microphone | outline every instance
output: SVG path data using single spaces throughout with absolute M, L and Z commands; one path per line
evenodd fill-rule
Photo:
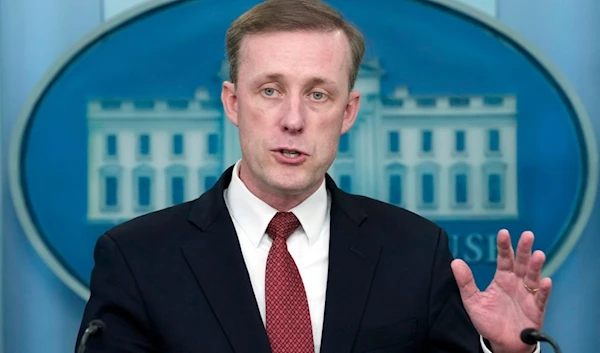
M 86 345 L 89 337 L 101 331 L 106 327 L 103 321 L 98 319 L 90 321 L 81 338 L 77 351 L 77 353 L 85 353 L 86 349 Z
M 542 341 L 550 343 L 556 353 L 563 353 L 558 345 L 552 338 L 545 334 L 533 328 L 527 328 L 522 330 L 520 336 L 521 340 L 525 343 L 531 345 L 538 344 L 536 343 Z

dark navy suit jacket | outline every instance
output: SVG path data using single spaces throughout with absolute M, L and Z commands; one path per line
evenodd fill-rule
M 196 200 L 142 216 L 115 227 L 100 237 L 95 248 L 95 264 L 90 283 L 91 295 L 86 307 L 78 340 L 89 320 L 102 319 L 107 327 L 88 342 L 88 352 L 156 352 L 257 353 L 270 352 L 269 342 L 259 312 L 233 224 L 224 201 L 223 192 L 231 180 L 232 168 L 228 168 L 213 188 Z M 403 209 L 368 198 L 345 193 L 327 176 L 326 186 L 331 195 L 330 254 L 321 353 L 370 352 L 374 353 L 429 352 L 480 352 L 479 336 L 464 309 L 450 265 L 452 259 L 446 233 L 433 223 Z

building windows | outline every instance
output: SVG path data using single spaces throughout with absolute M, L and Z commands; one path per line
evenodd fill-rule
M 133 192 L 134 207 L 136 212 L 147 212 L 153 210 L 153 201 L 154 197 L 153 192 L 153 187 L 155 175 L 154 169 L 148 165 L 141 165 L 132 170 L 133 182 Z
M 155 105 L 155 102 L 152 100 L 135 100 L 133 103 L 135 111 L 136 110 L 150 110 L 154 109 Z
M 435 200 L 434 197 L 435 190 L 434 175 L 430 173 L 425 173 L 421 175 L 422 181 L 422 187 L 421 189 L 422 193 L 422 197 L 421 201 L 423 205 L 429 205 L 433 204 Z
M 506 188 L 506 164 L 499 162 L 487 162 L 483 167 L 483 174 L 484 178 L 483 183 L 485 187 L 485 191 L 483 194 L 484 200 L 484 206 L 487 208 L 504 208 Z
M 502 200 L 502 192 L 501 175 L 494 173 L 488 175 L 488 204 L 499 204 Z
M 399 98 L 383 97 L 379 98 L 384 106 L 391 107 L 403 107 L 404 105 L 404 100 Z M 368 97 L 374 101 L 378 99 L 378 95 L 371 95 Z
M 219 142 L 218 135 L 216 134 L 209 134 L 208 137 L 208 154 L 212 156 L 213 156 L 219 153 Z
M 389 176 L 389 196 L 388 198 L 390 203 L 396 205 L 402 205 L 402 176 L 399 174 L 393 174 Z
M 150 135 L 146 134 L 143 134 L 139 136 L 138 147 L 138 153 L 139 157 L 147 157 L 149 156 L 151 152 Z
M 351 191 L 352 193 L 352 179 L 350 175 L 346 174 L 342 174 L 341 176 L 340 174 L 340 188 L 346 192 L 350 193 Z
M 175 176 L 171 178 L 171 204 L 174 205 L 179 204 L 184 202 L 185 198 L 185 187 L 184 178 L 180 176 Z
M 449 185 L 450 195 L 450 205 L 454 208 L 466 208 L 471 206 L 469 187 L 470 183 L 471 167 L 466 163 L 459 163 L 450 167 L 449 174 L 450 181 Z
M 118 100 L 103 100 L 100 102 L 102 110 L 119 110 L 121 107 L 122 101 Z
M 466 204 L 468 200 L 468 178 L 466 174 L 455 174 L 455 204 L 460 205 Z
M 417 98 L 416 100 L 416 104 L 418 107 L 427 108 L 432 108 L 436 107 L 436 104 L 437 102 L 435 98 L 425 97 L 423 98 Z
M 106 149 L 105 154 L 106 152 L 106 157 L 111 158 L 113 158 L 117 156 L 117 137 L 115 134 L 111 134 L 106 136 Z
M 106 176 L 105 179 L 105 205 L 108 209 L 108 207 L 116 207 L 118 204 L 118 181 L 117 177 L 113 176 Z
M 172 138 L 172 152 L 173 156 L 182 156 L 184 152 L 184 142 L 183 135 L 181 134 L 174 134 Z
M 433 139 L 433 134 L 431 130 L 425 130 L 421 132 L 421 151 L 424 153 L 431 153 L 433 149 L 432 143 L 433 145 L 432 137 Z
M 417 201 L 419 208 L 428 209 L 437 208 L 437 201 L 439 172 L 440 168 L 437 164 L 431 162 L 427 162 L 419 165 L 416 170 L 417 174 L 418 193 L 419 197 Z
M 151 185 L 151 181 L 150 177 L 144 176 L 142 177 L 138 177 L 138 205 L 142 207 L 146 207 L 150 206 Z
M 485 96 L 483 100 L 483 104 L 487 106 L 500 106 L 504 103 L 504 99 L 503 97 L 493 96 Z
M 338 148 L 338 152 L 342 154 L 346 154 L 350 152 L 350 142 L 349 133 L 346 133 L 340 136 L 340 138 Z
M 403 206 L 405 203 L 405 187 L 404 187 L 406 172 L 407 168 L 403 164 L 394 163 L 386 168 L 387 184 L 388 182 L 387 189 L 388 194 L 387 199 L 388 203 L 398 206 Z
M 451 97 L 449 100 L 449 106 L 454 107 L 468 107 L 470 103 L 470 99 L 467 97 Z
M 491 152 L 500 152 L 500 131 L 496 129 L 492 129 L 488 131 L 488 151 Z
M 466 142 L 465 140 L 466 136 L 466 132 L 464 130 L 460 130 L 455 132 L 455 152 L 460 153 L 464 153 L 466 148 L 465 147 Z
M 121 199 L 121 179 L 122 167 L 118 165 L 105 165 L 99 169 L 100 187 L 100 208 L 101 212 L 115 212 L 120 211 Z
M 388 134 L 389 152 L 394 154 L 400 152 L 400 137 L 399 132 L 395 131 L 390 131 Z
M 204 177 L 204 190 L 206 191 L 212 188 L 216 183 L 218 179 L 219 178 L 215 175 L 209 175 Z
M 355 171 L 354 164 L 351 162 L 342 161 L 337 161 L 334 167 L 334 176 L 337 186 L 342 190 L 349 193 L 353 192 L 353 186 L 356 188 L 356 185 L 354 185 L 355 179 Z
M 220 170 L 217 164 L 213 164 L 215 165 L 210 165 L 203 167 L 198 170 L 198 181 L 199 193 L 201 194 L 207 191 L 213 187 L 216 183 L 220 174 Z
M 170 109 L 177 110 L 185 110 L 188 108 L 189 104 L 189 100 L 179 99 L 169 99 L 171 100 L 167 100 L 167 105 Z
M 175 205 L 182 203 L 186 201 L 186 182 L 187 178 L 188 170 L 187 166 L 183 165 L 171 165 L 166 170 L 166 178 L 167 186 L 166 184 L 167 193 L 166 198 L 168 206 Z

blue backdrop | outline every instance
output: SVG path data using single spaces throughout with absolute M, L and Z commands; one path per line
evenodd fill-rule
M 5 352 L 71 352 L 84 303 L 60 282 L 41 260 L 26 239 L 15 215 L 8 188 L 8 145 L 16 118 L 27 97 L 47 69 L 71 46 L 103 21 L 99 1 L 56 0 L 52 2 L 37 0 L 0 0 L 0 108 L 2 123 L 2 193 L 3 197 L 2 222 L 2 259 L 3 347 Z M 550 5 L 543 0 L 526 2 L 511 0 L 499 2 L 498 18 L 537 46 L 561 71 L 580 96 L 593 122 L 596 133 L 600 130 L 600 104 L 593 98 L 600 96 L 600 82 L 593 77 L 600 77 L 600 43 L 592 36 L 600 31 L 600 4 L 593 0 L 583 0 L 562 4 L 555 2 Z M 557 337 L 565 351 L 594 351 L 600 342 L 596 334 L 600 323 L 600 304 L 597 300 L 600 289 L 598 262 L 593 254 L 600 241 L 596 235 L 599 226 L 597 218 L 600 211 L 596 207 L 582 238 L 554 277 L 555 288 L 550 301 L 545 330 Z M 559 169 L 572 166 L 566 162 L 555 166 Z M 448 83 L 461 78 L 459 72 L 455 78 L 449 77 Z M 427 91 L 426 82 L 419 90 Z M 469 80 L 464 87 L 469 92 Z

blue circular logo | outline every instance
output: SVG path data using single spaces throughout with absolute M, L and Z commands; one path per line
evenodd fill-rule
M 403 207 L 433 220 L 448 231 L 452 253 L 470 263 L 479 285 L 486 285 L 494 275 L 496 255 L 495 236 L 499 228 L 509 228 L 515 241 L 522 230 L 532 230 L 536 235 L 536 247 L 548 253 L 545 275 L 553 274 L 570 251 L 586 225 L 596 193 L 598 174 L 591 166 L 597 152 L 591 125 L 577 97 L 549 62 L 503 25 L 466 7 L 434 1 L 383 1 L 375 6 L 366 1 L 332 0 L 333 4 L 366 35 L 367 51 L 355 88 L 362 92 L 361 108 L 355 126 L 341 138 L 337 157 L 329 172 L 340 188 Z M 229 77 L 224 54 L 224 36 L 229 23 L 257 2 L 248 0 L 231 3 L 208 1 L 168 1 L 139 8 L 137 12 L 104 25 L 74 48 L 50 71 L 33 93 L 17 125 L 12 143 L 10 176 L 12 195 L 21 224 L 36 250 L 63 281 L 82 297 L 87 299 L 89 278 L 93 265 L 93 250 L 97 237 L 116 224 L 145 213 L 196 198 L 213 185 L 222 172 L 241 157 L 236 128 L 226 120 L 219 98 L 221 83 Z

